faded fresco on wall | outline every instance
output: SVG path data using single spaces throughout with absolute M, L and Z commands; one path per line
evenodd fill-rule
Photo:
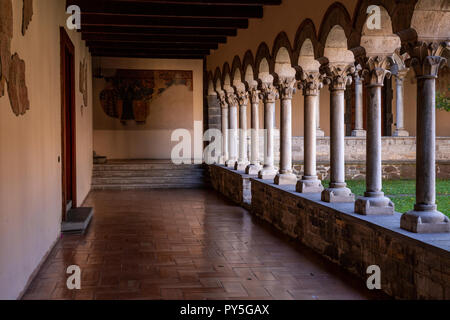
M 173 86 L 178 85 L 186 86 L 189 91 L 193 91 L 193 71 L 148 70 L 119 69 L 117 70 L 106 70 L 105 73 L 113 76 L 105 77 L 105 87 L 100 93 L 100 100 L 103 111 L 107 116 L 117 119 L 125 126 L 130 119 L 140 125 L 146 124 L 150 113 L 151 104 L 156 98 L 160 96 L 168 89 Z

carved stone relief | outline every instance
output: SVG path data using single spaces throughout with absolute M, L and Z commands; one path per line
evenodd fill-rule
M 11 40 L 13 36 L 13 13 L 11 0 L 1 0 L 0 3 L 0 98 L 5 94 L 5 81 L 8 85 L 8 94 L 12 110 L 17 116 L 25 114 L 26 111 L 30 109 L 30 103 L 28 97 L 28 92 L 25 79 L 25 63 L 16 52 L 12 57 L 11 54 Z M 32 4 L 32 0 L 24 0 L 23 23 L 22 33 L 24 34 L 31 20 L 33 13 Z
M 79 80 L 79 91 L 82 93 L 83 97 L 83 103 L 84 107 L 88 107 L 88 88 L 87 81 L 88 67 L 87 62 L 85 57 L 84 59 L 80 61 Z
M 22 33 L 24 36 L 32 19 L 33 13 L 33 0 L 23 0 L 23 14 L 22 29 Z
M 8 81 L 9 75 L 9 68 L 11 57 L 11 41 L 13 34 L 13 15 L 12 4 L 11 0 L 2 0 L 0 3 L 0 98 L 5 94 L 5 82 Z
M 29 102 L 27 89 L 25 81 L 25 63 L 23 59 L 22 61 L 17 53 L 13 55 L 11 60 L 10 71 L 8 85 L 8 92 L 12 109 L 15 115 L 23 115 L 26 111 L 30 109 L 30 102 Z

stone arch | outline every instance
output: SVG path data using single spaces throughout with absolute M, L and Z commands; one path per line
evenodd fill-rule
M 292 64 L 291 56 L 287 48 L 283 47 L 280 47 L 276 54 L 273 58 L 274 65 L 273 69 L 276 76 L 281 77 L 294 77 L 296 72 L 294 68 L 292 66 L 293 62 Z
M 255 80 L 256 80 L 255 69 L 255 60 L 253 57 L 253 53 L 249 50 L 248 49 L 245 53 L 244 58 L 242 62 L 242 71 L 244 75 L 243 79 L 246 82 L 247 86 L 253 85 Z
M 354 56 L 352 52 L 348 50 L 347 43 L 347 39 L 345 31 L 340 25 L 334 25 L 330 30 L 326 38 L 324 43 L 323 56 L 327 61 L 331 63 L 346 64 L 350 63 L 354 60 Z
M 299 58 L 301 49 L 306 39 L 310 40 L 312 44 L 314 52 L 313 53 L 315 58 L 319 58 L 319 43 L 317 38 L 316 29 L 314 24 L 312 20 L 307 19 L 302 22 L 297 31 L 296 34 L 293 47 L 293 61 L 294 65 L 298 63 Z
M 222 69 L 222 80 L 221 78 L 222 84 L 222 88 L 225 88 L 225 86 L 231 86 L 231 71 L 228 62 L 225 62 Z
M 274 42 L 272 50 L 273 63 L 274 63 L 273 69 L 275 69 L 275 64 L 278 63 L 290 63 L 292 66 L 294 62 L 292 54 L 293 50 L 288 37 L 286 33 L 284 32 L 280 32 L 277 36 Z
M 232 82 L 234 83 L 235 79 L 237 81 L 242 81 L 243 77 L 243 71 L 241 61 L 239 57 L 239 56 L 236 55 L 233 60 L 232 64 L 231 71 Z
M 273 70 L 271 69 L 272 65 L 272 59 L 270 54 L 270 50 L 265 42 L 264 42 L 259 45 L 256 55 L 255 62 L 255 72 L 259 74 L 263 72 L 272 73 Z
M 385 55 L 392 55 L 396 49 L 400 48 L 401 44 L 400 38 L 393 32 L 392 21 L 387 9 L 382 6 L 373 7 L 381 17 L 378 21 L 374 20 L 381 25 L 374 27 L 365 22 L 362 25 L 360 42 L 360 46 L 363 47 L 366 53 L 371 56 L 378 55 L 382 56 Z M 370 15 L 366 15 L 365 21 L 371 20 Z
M 324 56 L 324 53 L 327 41 L 331 32 L 336 26 L 340 26 L 344 33 L 347 42 L 350 37 L 352 33 L 352 27 L 351 18 L 345 6 L 338 2 L 334 2 L 328 9 L 325 14 L 319 30 L 319 35 L 318 37 L 320 45 L 320 49 L 319 56 Z M 348 42 L 346 46 L 348 49 Z
M 353 31 L 349 39 L 349 48 L 355 48 L 359 46 L 361 42 L 361 38 L 363 31 L 365 25 L 369 14 L 368 11 L 369 7 L 374 5 L 376 6 L 383 7 L 387 12 L 390 17 L 392 17 L 396 14 L 397 6 L 396 2 L 392 0 L 359 0 L 354 13 L 353 20 Z M 392 22 L 391 24 L 392 28 L 393 26 Z M 396 30 L 396 32 L 400 30 Z
M 219 67 L 217 67 L 215 71 L 213 80 L 216 92 L 222 90 L 222 77 L 221 72 Z
M 299 50 L 297 62 L 297 64 L 303 72 L 304 71 L 318 71 L 320 67 L 320 63 L 316 60 L 315 51 L 314 45 L 312 40 L 308 38 L 305 38 Z
M 419 39 L 446 40 L 450 40 L 450 2 L 447 0 L 438 0 L 434 1 L 424 0 L 418 0 L 416 4 L 412 15 L 410 27 L 415 30 Z
M 216 95 L 216 93 L 214 81 L 214 76 L 210 70 L 207 74 L 207 95 Z

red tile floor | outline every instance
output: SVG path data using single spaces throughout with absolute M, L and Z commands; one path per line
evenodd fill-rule
M 247 211 L 230 203 L 212 190 L 154 190 L 150 191 L 94 191 L 89 196 L 85 205 L 95 207 L 95 216 L 85 236 L 65 235 L 60 239 L 25 294 L 23 299 L 185 299 L 194 300 L 209 299 L 385 299 L 384 295 L 367 290 L 362 280 L 357 280 L 309 250 L 279 234 L 270 227 L 253 219 Z M 77 265 L 82 269 L 81 290 L 69 291 L 66 286 L 67 268 L 71 265 Z

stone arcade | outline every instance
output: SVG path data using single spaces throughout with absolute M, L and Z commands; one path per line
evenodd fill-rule
M 254 169 L 259 159 L 263 165 L 262 170 L 229 171 L 218 165 L 210 166 L 212 182 L 215 188 L 240 205 L 247 207 L 256 215 L 335 262 L 362 277 L 361 269 L 354 265 L 375 263 L 376 259 L 366 258 L 365 248 L 353 249 L 354 244 L 338 237 L 343 232 L 366 232 L 374 238 L 354 238 L 373 248 L 372 254 L 378 257 L 385 249 L 376 244 L 377 238 L 390 241 L 380 226 L 392 230 L 399 242 L 397 254 L 402 255 L 413 249 L 408 243 L 407 237 L 419 240 L 428 239 L 419 234 L 436 234 L 435 238 L 448 243 L 450 230 L 450 219 L 436 207 L 436 116 L 435 91 L 441 68 L 448 63 L 450 31 L 444 20 L 449 17 L 449 6 L 440 1 L 418 1 L 415 7 L 384 0 L 385 6 L 380 6 L 380 28 L 368 28 L 367 15 L 355 15 L 353 23 L 341 5 L 331 6 L 327 12 L 317 35 L 311 20 L 305 20 L 299 28 L 292 47 L 286 34 L 282 31 L 275 40 L 272 51 L 262 42 L 254 56 L 251 51 L 246 51 L 243 64 L 232 62 L 241 69 L 229 70 L 228 65 L 209 73 L 209 87 L 214 85 L 219 91 L 233 76 L 245 73 L 246 86 L 251 96 L 259 89 L 264 111 L 265 144 L 264 157 L 253 147 L 250 153 Z M 414 72 L 417 89 L 416 205 L 409 212 L 396 213 L 393 202 L 383 193 L 382 110 L 385 106 L 382 90 L 387 78 L 396 77 L 396 120 L 394 137 L 409 137 L 404 122 L 404 81 L 408 72 Z M 366 191 L 363 197 L 356 198 L 345 182 L 345 93 L 353 87 L 355 112 L 354 129 L 350 135 L 366 141 Z M 325 190 L 317 176 L 316 143 L 319 135 L 318 108 L 320 92 L 324 93 L 324 84 L 330 90 L 330 185 Z M 297 180 L 292 173 L 292 101 L 298 87 L 304 98 L 304 173 Z M 440 282 L 445 293 L 417 287 L 408 293 L 403 289 L 392 284 L 385 291 L 395 296 L 411 297 L 432 295 L 450 297 L 448 272 L 440 269 L 445 275 L 441 282 L 437 278 L 426 280 Z M 279 170 L 274 167 L 274 144 L 275 102 L 280 99 L 280 141 Z M 363 129 L 363 85 L 367 98 L 367 127 Z M 384 281 L 395 281 L 400 275 L 392 270 Z M 259 135 L 251 134 L 251 146 L 259 145 Z M 418 253 L 408 256 L 418 265 L 421 258 Z M 361 14 L 369 5 L 369 1 L 363 1 L 359 7 Z M 252 131 L 258 130 L 257 121 L 252 121 Z M 356 261 L 346 261 L 345 255 L 352 256 Z M 328 236 L 324 229 L 337 234 Z M 427 243 L 425 247 L 432 250 L 433 244 Z M 436 9 L 446 7 L 445 14 Z M 448 266 L 449 259 L 447 251 L 445 260 Z M 257 110 L 257 99 L 252 107 Z M 227 133 L 227 127 L 223 125 L 222 130 Z M 400 263 L 397 270 L 403 270 Z
M 211 1 L 163 0 L 0 0 L 0 299 L 202 300 L 207 299 L 450 299 L 450 227 L 448 207 L 450 170 L 450 115 L 447 96 L 450 80 L 450 0 L 217 0 Z M 172 311 L 182 317 L 213 317 L 219 314 L 267 314 L 266 305 L 233 304 L 210 310 L 199 304 L 187 303 Z M 367 286 L 370 269 L 381 270 L 380 286 L 373 290 Z M 79 269 L 80 290 L 67 286 L 68 270 Z M 80 30 L 72 30 L 70 9 L 79 6 Z M 202 150 L 223 147 L 202 160 Z M 355 181 L 365 179 L 365 186 Z

